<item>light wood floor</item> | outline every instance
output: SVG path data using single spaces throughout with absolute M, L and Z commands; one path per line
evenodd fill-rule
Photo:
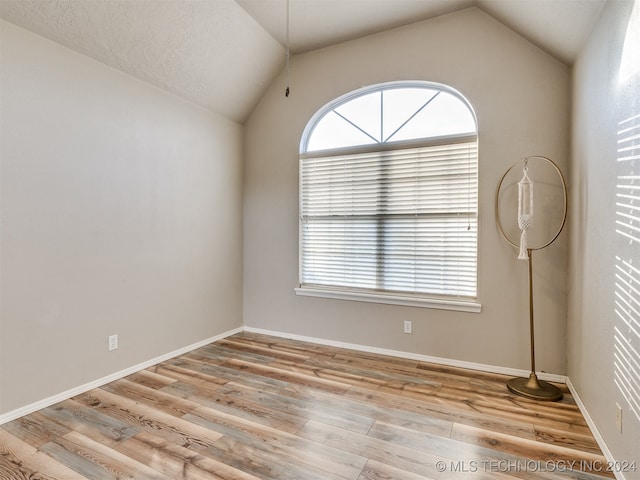
M 560 403 L 537 403 L 509 393 L 502 376 L 246 333 L 241 333 L 3 425 L 0 429 L 0 479 L 137 479 L 199 479 L 404 480 L 468 478 L 579 479 L 614 478 L 606 470 L 606 462 L 568 390 Z

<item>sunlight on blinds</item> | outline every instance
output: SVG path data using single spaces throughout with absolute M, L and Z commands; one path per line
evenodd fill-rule
M 616 201 L 616 215 L 615 304 L 616 324 L 614 334 L 614 379 L 618 388 L 627 401 L 631 410 L 640 422 L 640 115 L 636 115 L 619 123 L 618 142 Z

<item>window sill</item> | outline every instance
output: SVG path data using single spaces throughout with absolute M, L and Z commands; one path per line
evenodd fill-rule
M 295 295 L 345 300 L 386 304 L 427 308 L 476 313 L 480 313 L 482 304 L 472 301 L 455 300 L 397 295 L 386 293 L 367 293 L 354 291 L 338 290 L 304 287 L 298 287 L 294 289 L 296 294 Z

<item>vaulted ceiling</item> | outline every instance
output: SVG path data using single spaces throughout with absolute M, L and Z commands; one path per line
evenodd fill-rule
M 244 123 L 268 86 L 284 66 L 287 23 L 287 0 L 1 0 L 0 17 L 8 21 L 214 111 L 236 122 Z M 305 52 L 473 6 L 479 7 L 563 62 L 572 65 L 606 0 L 289 0 L 289 43 L 292 54 Z

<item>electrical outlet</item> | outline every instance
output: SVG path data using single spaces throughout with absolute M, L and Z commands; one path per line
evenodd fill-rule
M 619 433 L 622 433 L 622 409 L 620 405 L 616 403 L 616 426 Z
M 412 332 L 412 322 L 410 321 L 404 321 L 404 330 L 403 330 L 405 334 L 411 334 Z
M 111 351 L 116 350 L 118 347 L 118 336 L 117 334 L 115 335 L 110 335 L 108 338 L 108 350 Z

